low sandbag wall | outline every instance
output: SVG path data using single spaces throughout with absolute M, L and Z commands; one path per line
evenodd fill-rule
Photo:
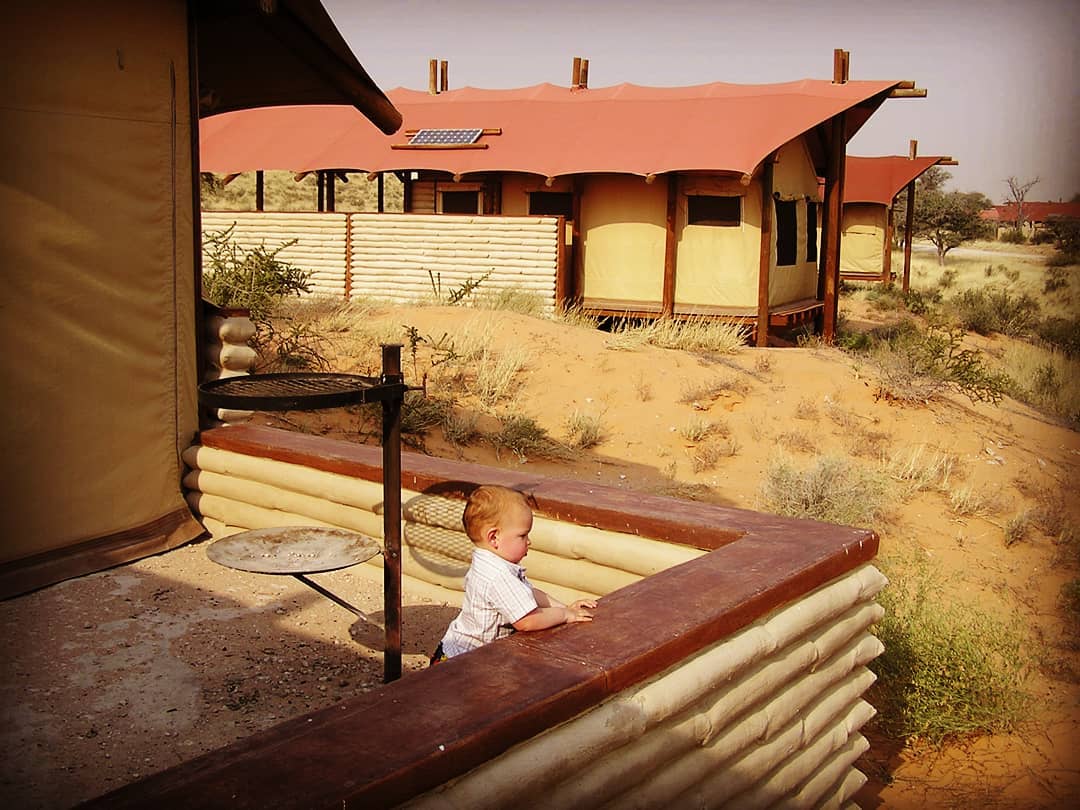
M 595 622 L 515 635 L 310 715 L 300 717 L 101 798 L 101 807 L 345 807 L 488 808 L 511 807 L 845 807 L 865 779 L 852 765 L 867 745 L 859 730 L 874 711 L 861 697 L 874 678 L 865 667 L 882 649 L 868 629 L 882 614 L 873 599 L 886 580 L 871 564 L 878 542 L 872 532 L 636 493 L 404 453 L 402 463 L 404 517 L 413 559 L 405 558 L 406 581 L 456 594 L 464 564 L 458 495 L 476 483 L 498 483 L 523 489 L 534 498 L 537 518 L 528 565 L 531 577 L 542 557 L 540 582 L 563 594 L 601 594 Z M 189 453 L 193 506 L 217 512 L 217 529 L 321 521 L 381 535 L 379 449 L 248 425 L 209 430 Z M 454 570 L 435 576 L 433 560 Z

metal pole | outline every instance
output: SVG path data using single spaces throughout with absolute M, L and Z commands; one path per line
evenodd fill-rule
M 383 401 L 383 431 L 382 436 L 384 508 L 384 610 L 385 632 L 384 659 L 384 682 L 388 683 L 399 678 L 401 674 L 401 611 L 402 607 L 401 586 L 401 457 L 400 452 L 402 395 Z M 382 384 L 403 384 L 400 359 L 401 344 L 383 344 L 382 349 Z

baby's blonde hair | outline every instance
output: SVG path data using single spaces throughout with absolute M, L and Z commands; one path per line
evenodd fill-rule
M 521 492 L 498 485 L 485 485 L 479 487 L 470 494 L 467 500 L 462 519 L 465 532 L 473 543 L 481 543 L 486 529 L 498 525 L 512 507 L 518 505 L 530 510 L 527 497 Z

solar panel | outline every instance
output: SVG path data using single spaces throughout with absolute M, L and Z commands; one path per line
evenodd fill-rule
M 483 132 L 482 127 L 473 129 L 421 129 L 409 139 L 409 145 L 458 145 L 475 143 Z

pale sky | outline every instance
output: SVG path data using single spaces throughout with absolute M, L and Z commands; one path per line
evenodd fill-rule
M 573 56 L 588 58 L 590 87 L 622 83 L 665 86 L 713 82 L 764 83 L 831 77 L 834 47 L 850 51 L 850 79 L 912 80 L 929 91 L 927 98 L 887 100 L 847 146 L 851 155 L 907 154 L 909 140 L 917 139 L 919 155 L 947 154 L 960 161 L 947 188 L 981 192 L 1000 203 L 1008 190 L 1004 178 L 1041 179 L 1028 195 L 1030 200 L 1067 199 L 1080 192 L 1080 0 L 805 0 L 502 0 L 324 0 L 324 5 L 367 71 L 385 91 L 398 86 L 427 89 L 429 58 L 448 60 L 449 87 L 509 88 L 542 83 L 569 85 Z

